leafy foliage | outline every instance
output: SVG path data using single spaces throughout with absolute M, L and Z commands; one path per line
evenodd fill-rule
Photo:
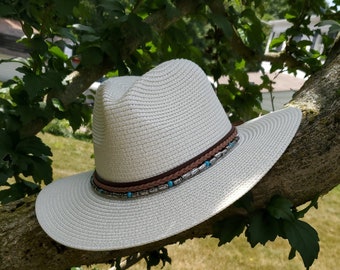
M 0 184 L 6 188 L 1 190 L 0 191 L 0 201 L 4 203 L 21 198 L 27 194 L 33 194 L 39 191 L 39 184 L 44 180 L 46 184 L 52 181 L 51 159 L 48 157 L 52 155 L 49 147 L 44 144 L 39 138 L 34 136 L 26 137 L 20 140 L 16 133 L 6 133 L 1 130 L 0 133 L 0 154 L 2 158 L 0 165 L 1 170 L 0 177 Z M 16 182 L 13 185 L 7 182 L 8 178 L 15 175 Z M 24 179 L 19 175 L 28 176 L 32 176 L 35 183 Z
M 299 219 L 312 207 L 317 207 L 317 199 L 313 200 L 306 208 L 299 211 L 295 209 L 290 201 L 280 196 L 274 196 L 268 204 L 266 208 L 261 210 L 253 211 L 247 207 L 247 211 L 252 211 L 246 216 L 238 216 L 226 219 L 215 224 L 213 237 L 220 239 L 218 246 L 231 242 L 233 238 L 238 236 L 244 231 L 251 248 L 259 244 L 265 245 L 269 241 L 274 241 L 278 236 L 288 240 L 291 248 L 288 258 L 291 259 L 295 257 L 297 251 L 299 252 L 307 270 L 312 265 L 315 259 L 317 259 L 319 251 L 319 240 L 318 235 L 314 228 L 305 222 Z M 247 200 L 250 201 L 249 197 Z

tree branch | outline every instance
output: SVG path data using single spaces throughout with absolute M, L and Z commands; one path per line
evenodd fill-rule
M 263 55 L 261 61 L 267 61 L 271 63 L 272 64 L 276 63 L 280 63 L 284 64 L 288 67 L 294 68 L 295 69 L 299 69 L 307 73 L 310 68 L 306 63 L 299 61 L 295 58 L 290 55 L 286 50 L 283 50 L 283 51 L 275 53 L 273 52 L 269 52 Z

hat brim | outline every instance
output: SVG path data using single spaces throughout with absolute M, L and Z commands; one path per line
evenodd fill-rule
M 270 169 L 284 152 L 294 136 L 299 126 L 301 118 L 301 111 L 295 108 L 287 108 L 252 120 L 237 127 L 240 139 L 231 152 L 212 167 L 191 179 L 177 186 L 164 191 L 136 199 L 124 200 L 111 199 L 103 197 L 94 192 L 90 183 L 92 171 L 60 179 L 45 187 L 39 195 L 36 202 L 36 212 L 39 223 L 49 236 L 59 243 L 77 249 L 99 251 L 124 249 L 143 245 L 170 237 L 193 227 L 207 220 L 232 204 L 250 190 Z

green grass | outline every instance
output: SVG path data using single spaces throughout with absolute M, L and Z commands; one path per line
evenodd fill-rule
M 53 161 L 53 179 L 57 179 L 68 176 L 72 175 L 79 172 L 84 172 L 88 170 L 94 169 L 93 147 L 92 143 L 71 138 L 66 138 L 61 136 L 57 136 L 46 133 L 44 134 L 40 134 L 39 136 L 47 145 L 51 147 L 53 155 L 52 159 Z
M 288 260 L 288 256 L 290 248 L 287 242 L 283 239 L 279 239 L 264 246 L 257 245 L 255 248 L 251 248 L 243 235 L 230 243 L 221 247 L 217 247 L 217 240 L 212 238 L 188 240 L 182 245 L 172 245 L 167 247 L 169 255 L 172 259 L 172 265 L 167 264 L 164 268 L 156 267 L 151 269 L 173 270 L 201 269 L 218 270 L 224 269 L 245 270 L 271 270 L 275 269 L 292 270 L 300 270 L 304 269 L 302 260 L 298 255 L 292 260 Z M 311 267 L 312 270 L 332 270 L 339 269 L 340 259 L 340 209 L 339 205 L 340 193 L 340 185 L 325 196 L 319 200 L 319 210 L 311 209 L 304 219 L 316 229 L 319 234 L 321 251 L 318 258 Z M 53 159 L 54 179 L 56 179 L 94 168 L 94 160 L 92 157 L 93 149 L 91 143 L 68 138 L 59 137 L 48 134 L 44 134 L 40 136 L 52 149 L 54 155 Z M 110 268 L 108 265 L 97 265 L 87 268 L 85 267 L 81 269 L 95 269 L 106 270 Z M 129 269 L 134 270 L 144 270 L 146 267 L 144 262 L 141 262 Z

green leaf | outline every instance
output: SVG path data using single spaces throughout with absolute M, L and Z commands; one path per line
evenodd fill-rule
M 96 32 L 92 27 L 80 24 L 73 24 L 72 27 L 76 30 L 85 32 L 93 34 L 97 33 Z
M 44 88 L 44 84 L 41 77 L 38 76 L 31 72 L 26 74 L 25 74 L 23 78 L 24 83 L 24 87 L 25 91 L 28 95 L 30 101 L 32 101 L 36 98 L 41 94 L 42 94 Z
M 44 155 L 48 156 L 52 156 L 52 154 L 51 150 L 48 146 L 43 143 L 41 139 L 35 136 L 31 136 L 29 137 L 24 138 L 17 144 L 16 149 L 15 149 L 17 153 L 28 155 L 38 156 Z
M 80 37 L 81 38 L 81 42 L 87 42 L 91 43 L 100 39 L 100 37 L 96 35 L 90 34 L 85 34 Z
M 42 36 L 41 36 L 37 34 L 31 39 L 28 39 L 28 44 L 30 47 L 32 49 L 37 52 L 41 55 L 43 55 L 48 51 L 48 47 L 47 43 Z
M 289 21 L 295 19 L 296 17 L 296 15 L 292 14 L 286 13 L 284 17 L 285 17 L 285 19 Z
M 15 58 L 1 59 L 0 60 L 0 64 L 3 63 L 7 62 L 14 63 L 19 63 L 23 65 L 27 66 L 29 65 L 29 61 L 25 58 L 21 57 L 13 57 Z
M 20 118 L 21 125 L 22 124 L 27 124 L 32 121 L 34 121 L 39 118 L 42 120 L 49 116 L 47 116 L 47 112 L 40 108 L 39 104 L 35 103 L 30 105 L 22 104 L 16 109 L 16 112 Z
M 294 205 L 287 199 L 280 196 L 274 196 L 269 203 L 267 207 L 268 212 L 274 217 L 277 219 L 282 219 L 290 221 L 294 221 L 295 217 L 292 211 L 292 207 Z
M 51 89 L 58 90 L 60 91 L 64 89 L 65 87 L 66 86 L 62 84 L 63 77 L 61 73 L 55 70 L 49 70 L 44 73 L 42 77 L 43 78 L 43 82 L 44 87 Z
M 31 185 L 26 183 L 28 182 L 24 181 L 23 182 L 17 183 L 11 185 L 10 184 L 8 189 L 0 190 L 0 204 L 5 204 L 22 198 L 26 196 L 27 195 L 31 195 L 36 193 L 40 190 L 39 189 L 35 184 Z
M 245 70 L 246 62 L 243 58 L 242 60 L 235 62 L 235 69 L 238 70 L 244 71 Z
M 31 25 L 25 22 L 25 23 L 22 24 L 22 29 L 26 36 L 29 38 L 31 37 L 33 33 L 33 29 Z
M 52 182 L 53 177 L 52 176 L 52 166 L 51 168 L 52 160 L 48 158 L 43 156 L 39 158 L 33 157 L 32 158 L 32 163 L 33 169 L 32 176 L 34 180 L 36 183 L 40 183 L 42 179 L 44 181 L 46 185 Z
M 231 24 L 228 19 L 224 16 L 219 14 L 213 14 L 211 17 L 213 22 L 221 29 L 226 37 L 231 37 L 232 35 L 232 28 Z
M 249 84 L 249 77 L 246 71 L 246 70 L 242 69 L 244 70 L 238 69 L 236 68 L 234 72 L 233 73 L 233 74 L 235 78 L 242 87 L 248 86 Z
M 0 190 L 0 204 L 5 204 L 19 199 L 24 197 L 26 194 L 26 193 L 22 187 L 15 184 L 12 184 L 9 189 L 6 189 Z
M 49 48 L 49 52 L 56 57 L 62 59 L 63 61 L 67 61 L 68 60 L 68 56 L 57 46 L 53 46 Z
M 283 229 L 288 240 L 290 244 L 293 249 L 299 252 L 303 260 L 305 267 L 308 268 L 313 264 L 314 260 L 318 258 L 319 248 L 320 250 L 319 243 L 319 239 L 318 234 L 314 228 L 307 223 L 300 220 L 292 221 L 284 221 L 283 225 Z
M 313 44 L 312 41 L 308 40 L 302 40 L 298 42 L 297 45 L 298 47 L 303 48 L 307 46 L 309 46 Z
M 62 103 L 59 99 L 55 98 L 53 98 L 51 99 L 53 107 L 59 110 L 60 112 L 64 112 L 65 110 L 65 109 Z
M 125 13 L 125 8 L 122 4 L 121 1 L 117 0 L 102 0 L 98 5 L 98 6 L 103 7 L 106 11 L 110 11 L 110 13 L 116 16 L 120 17 L 124 15 Z
M 73 34 L 71 29 L 67 28 L 61 28 L 63 27 L 59 28 L 56 32 L 58 33 L 58 35 L 66 38 L 71 40 L 74 43 L 78 42 L 77 41 L 77 37 Z
M 275 72 L 277 70 L 282 70 L 283 68 L 283 62 L 273 62 L 271 67 L 270 72 L 271 73 Z
M 248 43 L 251 48 L 259 53 L 263 54 L 263 43 L 266 37 L 263 31 L 263 29 L 261 21 L 257 16 L 254 10 L 250 8 L 246 8 L 241 14 L 242 18 L 247 18 L 246 23 L 243 24 L 243 29 L 245 32 L 246 36 L 245 38 L 245 42 Z
M 296 250 L 293 248 L 292 247 L 289 253 L 288 258 L 289 260 L 293 259 L 296 255 Z
M 8 154 L 8 153 L 12 151 L 13 144 L 12 139 L 9 133 L 5 132 L 4 130 L 0 129 L 0 160 L 4 160 L 4 159 Z
M 280 37 L 275 38 L 271 41 L 270 46 L 271 49 L 279 46 L 285 41 L 285 36 L 283 35 L 278 36 Z
M 82 103 L 78 103 L 74 102 L 69 108 L 67 112 L 68 117 L 66 118 L 68 119 L 73 131 L 75 131 L 80 128 L 80 127 L 84 120 L 84 114 L 86 114 L 86 111 L 82 109 L 87 105 L 80 104 Z M 87 113 L 89 113 L 88 111 Z
M 52 180 L 52 171 L 51 164 L 52 162 L 49 156 L 52 156 L 52 152 L 48 146 L 44 144 L 40 138 L 35 136 L 31 136 L 22 139 L 16 146 L 14 150 L 11 155 L 11 166 L 16 169 L 16 174 L 22 173 L 25 177 L 32 176 L 34 181 L 37 183 L 41 183 L 42 180 L 45 180 L 45 183 L 50 183 Z M 35 184 L 28 183 L 26 186 L 32 190 Z M 26 190 L 25 193 L 30 192 Z
M 268 241 L 274 241 L 279 233 L 279 224 L 277 220 L 269 215 L 264 211 L 258 211 L 253 214 L 250 218 L 248 227 L 245 234 L 249 243 L 250 243 L 251 247 L 255 247 L 259 243 L 263 245 Z
M 215 224 L 214 225 L 212 237 L 220 239 L 219 240 L 218 246 L 220 246 L 229 242 L 231 242 L 234 237 L 238 236 L 243 232 L 246 225 L 246 221 L 244 217 L 239 216 L 235 216 L 235 217 L 230 218 L 220 221 Z

